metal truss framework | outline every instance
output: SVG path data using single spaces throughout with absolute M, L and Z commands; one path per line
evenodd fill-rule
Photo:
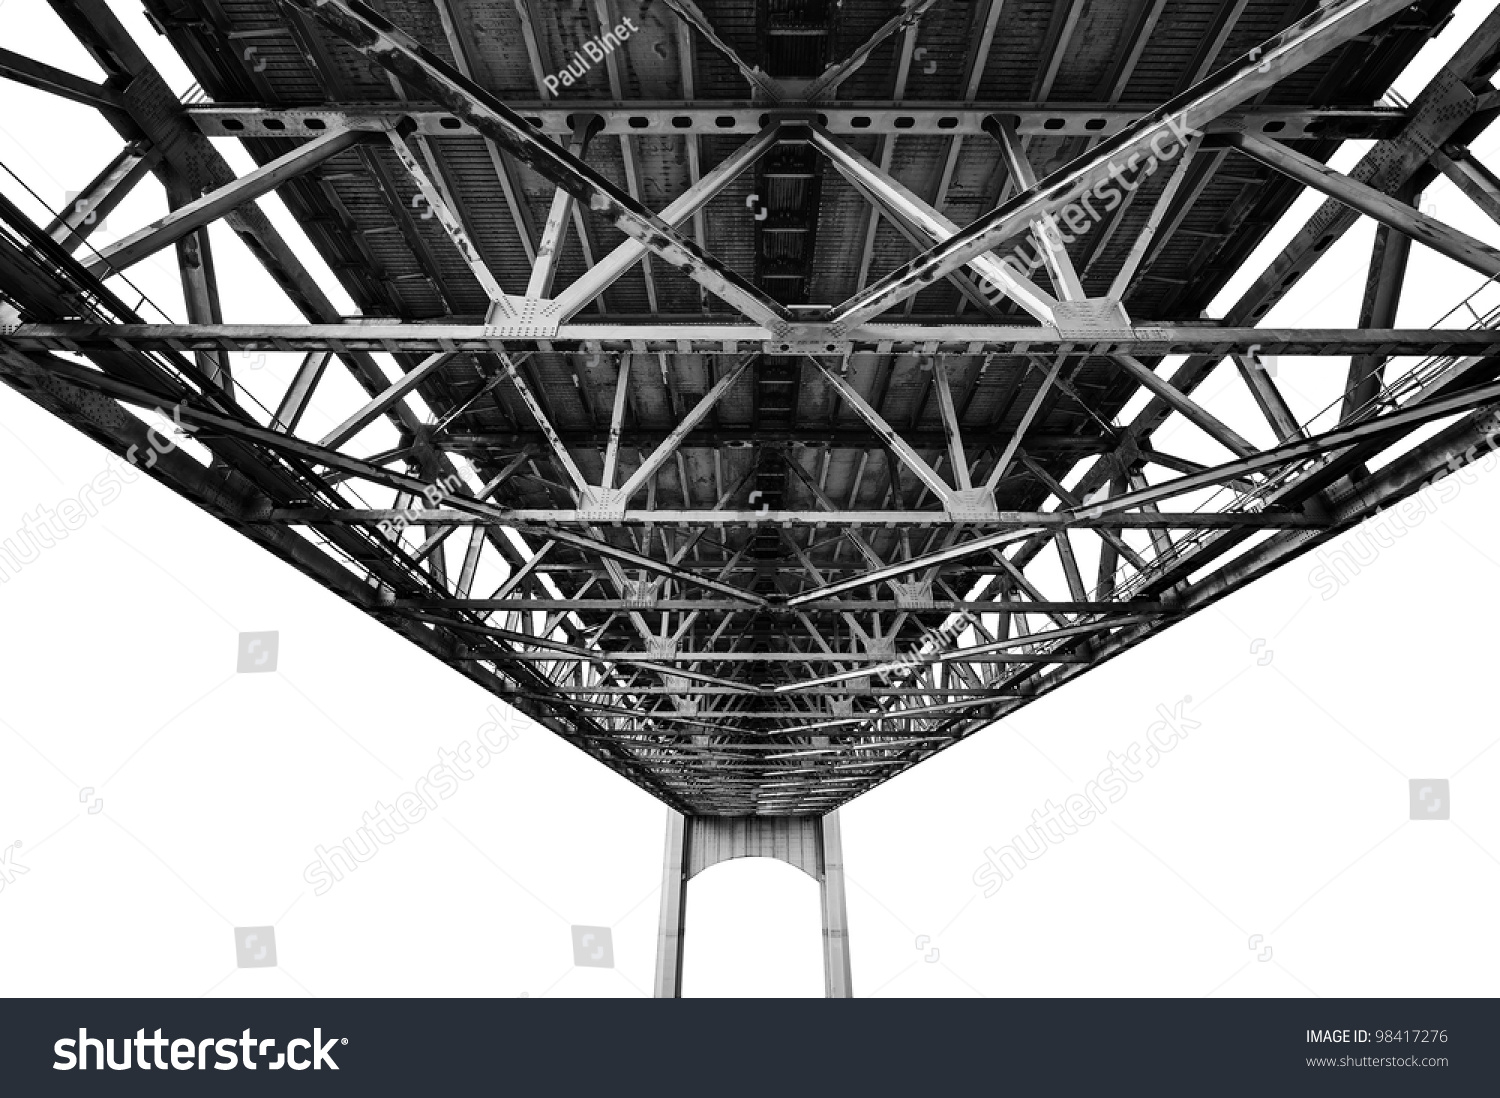
M 0 202 L 0 378 L 118 453 L 147 445 L 147 422 L 129 410 L 168 410 L 213 457 L 166 453 L 149 473 L 688 816 L 820 816 L 1473 460 L 1497 435 L 1499 333 L 1486 312 L 1429 330 L 1394 328 L 1409 240 L 1495 279 L 1500 253 L 1417 208 L 1416 195 L 1440 173 L 1500 219 L 1500 183 L 1467 149 L 1499 111 L 1500 14 L 1490 16 L 1413 102 L 1349 100 L 1360 68 L 1400 68 L 1453 5 L 1389 0 L 1202 5 L 1214 31 L 1168 93 L 1147 100 L 1131 81 L 1165 4 L 1124 5 L 1111 65 L 1093 96 L 1064 92 L 1082 0 L 1060 3 L 1024 93 L 981 95 L 1005 5 L 845 4 L 865 37 L 840 54 L 822 4 L 760 15 L 758 61 L 732 5 L 669 3 L 674 15 L 598 61 L 596 95 L 558 101 L 546 92 L 555 29 L 525 2 L 510 4 L 523 96 L 476 51 L 455 1 L 265 0 L 262 26 L 215 4 L 149 0 L 148 11 L 200 73 L 259 102 L 174 97 L 101 0 L 52 0 L 108 77 L 100 84 L 0 50 L 0 74 L 101 110 L 125 148 L 51 225 Z M 1260 328 L 1259 321 L 1359 215 L 1380 222 L 1358 329 Z M 205 227 L 225 219 L 306 317 L 302 325 L 224 324 Z M 1221 286 L 1303 187 L 1328 199 L 1221 321 L 1204 319 L 1191 294 Z M 171 248 L 182 270 L 186 323 L 146 324 L 119 289 L 130 265 Z M 254 202 L 274 190 L 288 201 L 366 315 L 345 317 Z M 1348 375 L 1342 406 L 1299 422 L 1264 362 L 1268 355 L 1308 357 L 1294 368 Z M 149 174 L 167 188 L 169 216 L 95 251 L 92 226 Z M 235 353 L 300 352 L 303 361 L 273 409 L 255 406 L 231 372 Z M 917 36 L 942 19 L 960 86 L 909 98 Z M 1237 430 L 1199 388 L 1220 364 L 1232 368 L 1265 422 Z M 330 409 L 331 430 L 304 430 L 328 370 L 346 369 L 367 393 L 363 406 Z M 1191 461 L 1152 442 L 1168 420 L 1189 423 L 1223 452 L 1218 462 Z M 241 137 L 261 166 L 236 177 L 208 138 Z M 682 185 L 650 191 L 647 160 L 670 143 Z M 265 72 L 209 47 L 252 39 L 276 62 Z M 1324 165 L 1340 139 L 1373 142 L 1347 174 Z M 1117 205 L 1075 227 L 1070 214 L 1114 181 Z M 848 247 L 839 297 L 819 256 Z M 1029 268 L 1003 261 L 1020 245 L 1038 259 Z M 601 34 L 621 16 L 594 0 Z M 626 99 L 626 65 L 649 94 Z M 806 57 L 774 43 L 819 40 Z M 398 441 L 371 453 L 372 428 Z

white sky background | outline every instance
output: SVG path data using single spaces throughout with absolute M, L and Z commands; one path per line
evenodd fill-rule
M 486 693 L 163 488 L 145 479 L 0 589 L 0 835 L 28 871 L 0 890 L 0 937 L 7 945 L 0 995 L 643 995 L 651 990 L 664 807 L 536 725 L 437 810 L 322 897 L 302 879 L 315 845 L 333 846 L 479 729 L 491 700 Z M 1462 490 L 1325 601 L 1309 579 L 1308 556 L 855 802 L 843 812 L 855 987 L 858 995 L 1490 995 L 1500 971 L 1492 918 L 1500 889 L 1500 732 L 1490 704 L 1492 619 L 1500 608 L 1500 477 L 1486 475 Z M 708 870 L 688 890 L 687 995 L 822 995 L 817 885 L 784 864 L 748 859 Z M 1156 711 L 1186 698 L 1198 727 L 1108 811 L 984 899 L 972 879 L 988 848 L 1009 842 L 1049 800 L 1062 801 L 1144 734 Z M 9 82 L 0 84 L 0 159 L 55 209 L 104 165 L 121 143 L 93 111 Z M 54 506 L 107 467 L 105 452 L 7 387 L 0 390 L 0 539 L 12 537 L 38 505 Z M 1373 226 L 1362 221 L 1264 322 L 1270 326 L 1355 327 Z M 301 320 L 229 231 L 212 229 L 226 322 Z M 5 46 L 87 77 L 98 72 L 42 0 L 0 0 Z M 1416 245 L 1399 324 L 1426 327 L 1474 289 L 1480 277 Z M 1282 359 L 1276 378 L 1299 413 L 1312 414 L 1341 390 L 1345 359 Z M 1269 441 L 1233 370 L 1220 370 L 1198 394 L 1251 441 Z M 1469 3 L 1396 87 L 1409 99 L 1493 5 Z M 1494 245 L 1500 230 L 1442 180 L 1423 197 L 1429 212 Z M 144 181 L 93 239 L 109 241 L 166 213 L 159 186 Z M 183 317 L 170 251 L 133 268 L 132 278 L 169 317 Z M 192 79 L 132 1 L 116 10 L 179 93 Z M 305 429 L 313 434 L 362 403 L 362 391 L 332 366 Z M 279 967 L 237 970 L 231 927 L 275 924 Z M 1451 778 L 1452 820 L 1408 822 L 1409 778 Z M 612 926 L 616 969 L 574 968 L 569 924 Z M 279 672 L 235 675 L 237 632 L 279 630 Z M 1318 203 L 1305 196 L 1210 312 L 1219 316 Z M 272 406 L 292 374 L 288 355 L 235 364 L 237 379 Z M 1210 462 L 1223 452 L 1177 419 L 1155 436 L 1162 448 Z M 348 303 L 275 198 L 260 202 L 343 307 Z M 1480 160 L 1500 166 L 1500 129 L 1476 144 Z M 40 218 L 37 205 L 0 172 L 0 191 Z M 235 143 L 217 142 L 237 170 L 251 165 Z M 1351 144 L 1332 163 L 1347 169 L 1364 150 Z M 373 452 L 387 443 L 374 428 L 359 443 Z

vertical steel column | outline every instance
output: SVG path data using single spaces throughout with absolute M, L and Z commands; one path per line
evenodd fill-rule
M 688 879 L 688 830 L 686 816 L 668 807 L 654 992 L 656 998 L 681 998 L 684 947 L 684 919 Z
M 216 276 L 210 243 L 208 226 L 204 225 L 174 242 L 186 313 L 191 324 L 219 324 L 223 322 Z M 234 390 L 227 351 L 196 351 L 194 356 L 201 371 L 232 397 Z M 167 175 L 166 188 L 169 205 L 174 211 L 192 202 L 195 197 L 192 187 L 180 176 L 173 172 Z
M 1393 328 L 1396 322 L 1410 254 L 1411 237 L 1383 224 L 1377 227 L 1369 263 L 1360 316 L 1360 326 L 1366 328 Z M 1385 357 L 1378 354 L 1352 356 L 1341 414 L 1341 422 L 1368 405 L 1380 391 Z M 1409 182 L 1395 194 L 1400 201 L 1415 204 L 1419 197 L 1417 188 Z
M 820 818 L 820 870 L 825 978 L 825 996 L 829 998 L 849 998 L 853 996 L 840 820 L 836 809 Z

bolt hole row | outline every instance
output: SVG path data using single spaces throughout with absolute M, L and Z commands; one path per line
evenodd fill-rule
M 259 123 L 265 131 L 285 132 L 289 124 L 280 118 L 264 118 Z M 327 130 L 327 120 L 317 117 L 308 117 L 301 120 L 302 129 L 313 131 Z M 1043 120 L 1042 129 L 1048 131 L 1059 131 L 1068 128 L 1069 119 L 1053 117 Z M 1264 133 L 1280 133 L 1287 129 L 1288 123 L 1282 120 L 1269 120 L 1261 124 L 1260 131 Z M 466 124 L 454 116 L 442 116 L 437 123 L 445 130 L 462 130 Z M 246 122 L 236 118 L 224 118 L 221 124 L 225 131 L 238 133 L 247 129 Z M 871 116 L 852 116 L 848 122 L 852 129 L 870 129 L 875 122 Z M 957 116 L 940 116 L 935 123 L 939 130 L 955 130 L 961 121 Z M 738 126 L 740 120 L 734 116 L 718 116 L 713 120 L 716 128 L 728 130 Z M 627 121 L 629 128 L 642 130 L 651 128 L 652 120 L 645 116 L 630 116 Z M 1108 128 L 1109 119 L 1092 118 L 1084 121 L 1083 130 L 1094 132 Z M 911 116 L 898 116 L 893 119 L 894 128 L 900 130 L 916 128 L 916 119 Z M 682 130 L 693 129 L 694 121 L 690 116 L 671 117 L 671 127 Z M 1325 127 L 1321 121 L 1309 120 L 1301 126 L 1302 131 L 1309 134 L 1321 132 Z M 539 130 L 545 125 L 541 117 L 527 117 L 526 122 Z M 769 115 L 761 115 L 758 121 L 763 128 L 769 121 Z M 818 123 L 826 127 L 829 117 L 820 113 Z M 1138 120 L 1129 118 L 1127 125 Z

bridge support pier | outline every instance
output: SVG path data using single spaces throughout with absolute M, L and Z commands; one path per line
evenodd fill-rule
M 659 998 L 681 998 L 687 884 L 694 875 L 719 862 L 740 857 L 773 857 L 803 870 L 819 882 L 821 891 L 825 993 L 830 998 L 852 998 L 852 982 L 840 822 L 836 811 L 820 816 L 733 817 L 687 816 L 668 810 L 654 995 Z

